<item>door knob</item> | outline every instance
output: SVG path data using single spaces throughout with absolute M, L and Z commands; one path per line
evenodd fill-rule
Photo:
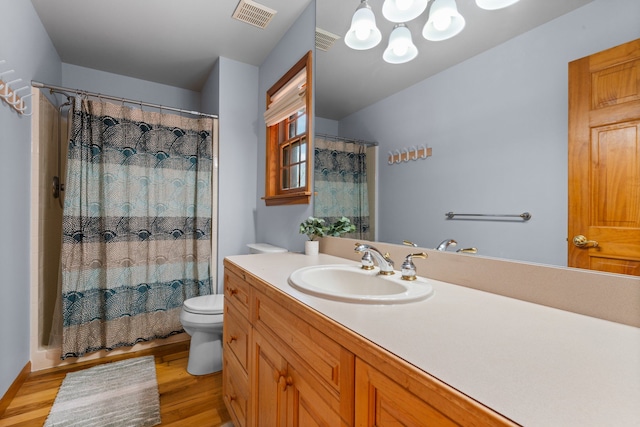
M 581 248 L 598 247 L 598 242 L 593 240 L 589 240 L 583 235 L 578 235 L 573 238 L 573 244 L 577 247 Z

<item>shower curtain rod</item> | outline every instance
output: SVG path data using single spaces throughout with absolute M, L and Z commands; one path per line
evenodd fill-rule
M 172 107 L 165 106 L 157 104 L 149 103 L 143 101 L 139 101 L 118 97 L 111 96 L 82 90 L 50 85 L 35 81 L 31 81 L 31 85 L 36 88 L 45 89 L 49 89 L 52 93 L 57 92 L 66 95 L 70 92 L 75 94 L 95 97 L 101 99 L 105 99 L 125 103 L 132 104 L 154 108 L 162 110 L 166 110 L 189 114 L 199 116 L 214 118 L 218 119 L 218 116 L 209 114 Z
M 378 142 L 362 140 L 331 135 L 327 134 L 318 133 L 314 136 L 318 137 L 322 137 L 335 140 L 339 140 L 344 142 L 358 144 L 368 146 L 378 146 Z

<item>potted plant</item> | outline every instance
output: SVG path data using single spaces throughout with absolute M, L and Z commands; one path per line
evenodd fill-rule
M 299 233 L 307 235 L 309 240 L 305 242 L 305 253 L 308 255 L 314 255 L 318 254 L 319 248 L 319 243 L 317 239 L 325 236 L 330 228 L 325 225 L 325 220 L 320 218 L 309 217 L 299 225 Z
M 356 229 L 355 225 L 350 222 L 349 218 L 343 216 L 331 224 L 326 234 L 328 236 L 339 237 L 347 233 L 354 232 Z
M 347 233 L 354 232 L 356 228 L 347 217 L 342 216 L 329 226 L 325 226 L 325 220 L 321 218 L 310 217 L 300 224 L 299 232 L 308 236 L 309 240 L 305 242 L 305 253 L 308 255 L 314 255 L 318 253 L 319 249 L 319 244 L 318 239 L 325 236 L 339 237 Z

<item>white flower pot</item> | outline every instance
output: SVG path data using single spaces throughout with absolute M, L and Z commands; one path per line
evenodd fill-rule
M 307 240 L 309 241 L 305 241 L 305 254 L 308 255 L 318 255 L 319 251 L 319 241 L 313 241 Z

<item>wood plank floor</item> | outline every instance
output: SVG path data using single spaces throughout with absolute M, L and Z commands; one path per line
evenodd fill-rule
M 155 355 L 156 370 L 160 397 L 161 426 L 200 427 L 217 427 L 230 422 L 230 417 L 224 405 L 222 394 L 222 372 L 200 376 L 192 376 L 186 372 L 188 357 L 188 342 L 182 342 L 124 355 L 74 365 L 70 367 L 58 368 L 31 373 L 16 395 L 0 418 L 0 427 L 27 427 L 43 426 L 62 382 L 67 373 L 104 363 L 135 357 L 150 355 Z

